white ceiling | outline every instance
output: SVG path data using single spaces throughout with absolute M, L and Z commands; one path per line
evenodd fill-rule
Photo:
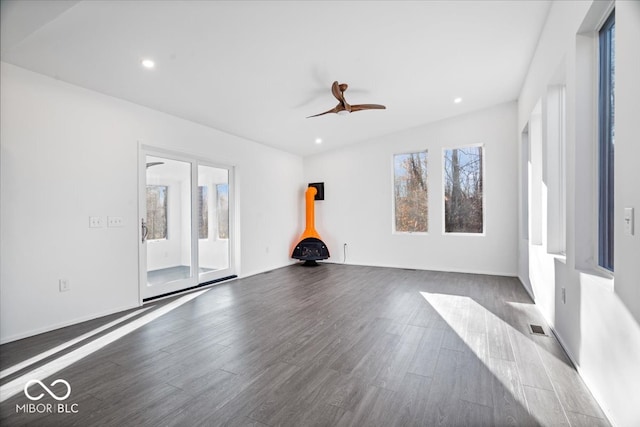
M 523 81 L 551 2 L 545 1 L 155 1 L 1 1 L 2 60 L 33 71 L 301 155 L 316 153 L 516 99 Z M 357 112 L 347 116 L 329 115 L 306 119 L 310 115 L 325 111 L 338 104 L 329 91 L 333 80 L 350 84 L 345 96 L 350 104 L 379 103 L 388 106 L 386 110 Z M 157 64 L 153 71 L 141 68 L 141 58 L 152 58 Z M 452 102 L 457 96 L 464 99 L 459 105 Z M 321 146 L 314 143 L 316 138 L 323 138 Z

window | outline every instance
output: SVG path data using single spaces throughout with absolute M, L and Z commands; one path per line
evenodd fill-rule
M 228 183 L 222 184 L 216 184 L 217 202 L 218 238 L 221 239 L 229 239 L 229 196 Z
M 148 230 L 147 239 L 152 240 L 167 239 L 167 203 L 168 187 L 160 185 L 147 185 L 146 190 L 147 222 L 147 226 Z
M 546 155 L 547 209 L 547 248 L 549 253 L 560 254 L 566 254 L 566 194 L 565 187 L 566 178 L 565 163 L 566 153 L 565 130 L 566 126 L 565 85 L 553 85 L 548 88 L 546 100 L 547 139 L 546 146 Z
M 198 205 L 199 239 L 207 239 L 208 237 L 208 186 L 198 186 Z
M 460 148 L 444 150 L 444 187 L 445 233 L 483 233 L 483 148 L 479 146 Z
M 542 110 L 543 100 L 539 98 L 530 116 L 528 125 L 529 135 L 529 162 L 528 166 L 529 192 L 529 234 L 530 244 L 542 247 L 547 223 L 547 185 L 544 174 L 547 167 L 545 163 L 544 148 L 543 121 Z
M 521 187 L 520 196 L 521 222 L 522 239 L 529 240 L 529 186 L 530 180 L 529 176 L 531 167 L 530 156 L 529 131 L 529 124 L 528 122 L 521 135 L 521 144 L 520 153 L 521 157 L 520 162 L 521 162 L 520 183 Z
M 615 104 L 614 100 L 615 84 L 615 16 L 613 11 L 600 31 L 599 38 L 600 55 L 599 62 L 599 142 L 598 181 L 599 185 L 598 198 L 598 253 L 599 265 L 608 270 L 613 271 L 614 231 L 614 158 L 615 136 Z
M 427 174 L 427 151 L 421 152 L 394 155 L 394 190 L 395 232 L 428 232 L 428 197 Z

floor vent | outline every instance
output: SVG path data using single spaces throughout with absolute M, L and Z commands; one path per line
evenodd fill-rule
M 542 326 L 538 325 L 531 324 L 529 325 L 530 329 L 530 332 L 533 334 L 546 336 L 547 335 L 544 330 Z

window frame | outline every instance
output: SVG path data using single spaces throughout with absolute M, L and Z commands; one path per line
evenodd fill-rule
M 486 218 L 486 151 L 486 147 L 484 143 L 474 143 L 470 144 L 464 144 L 452 146 L 447 146 L 442 148 L 441 156 L 442 182 L 442 198 L 441 196 L 442 206 L 441 210 L 442 218 L 442 234 L 446 236 L 477 236 L 482 237 L 486 236 L 487 229 Z M 482 232 L 478 233 L 468 232 L 459 232 L 455 231 L 451 232 L 446 231 L 446 203 L 445 199 L 446 195 L 446 179 L 445 175 L 446 171 L 446 151 L 457 149 L 475 148 L 473 147 L 479 147 L 482 151 L 482 172 L 481 176 L 483 189 L 482 196 Z
M 391 193 L 392 199 L 391 208 L 392 212 L 392 234 L 405 235 L 428 235 L 430 226 L 430 215 L 429 211 L 430 203 L 429 180 L 429 149 L 422 149 L 420 150 L 413 150 L 393 153 L 391 157 L 391 183 L 392 189 Z M 427 231 L 407 231 L 397 230 L 396 223 L 396 190 L 395 183 L 396 179 L 395 168 L 395 162 L 396 156 L 415 154 L 421 154 L 422 152 L 425 156 L 426 171 L 425 172 L 426 176 L 427 194 L 426 196 L 427 200 Z
M 615 103 L 610 100 L 615 97 L 615 8 L 610 13 L 598 32 L 598 83 L 597 118 L 598 127 L 597 154 L 597 252 L 598 266 L 610 273 L 614 273 L 614 220 L 615 216 L 614 205 L 614 185 L 615 119 Z

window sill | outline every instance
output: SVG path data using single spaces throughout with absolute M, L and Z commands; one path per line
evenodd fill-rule
M 443 235 L 446 236 L 460 236 L 464 237 L 468 236 L 479 237 L 485 237 L 487 233 L 473 233 L 455 232 L 444 232 Z
M 548 254 L 559 262 L 561 262 L 566 265 L 566 254 L 564 253 L 552 253 L 552 252 Z
M 426 236 L 430 234 L 427 232 L 412 232 L 394 231 L 393 230 L 392 235 L 404 236 L 415 235 Z

